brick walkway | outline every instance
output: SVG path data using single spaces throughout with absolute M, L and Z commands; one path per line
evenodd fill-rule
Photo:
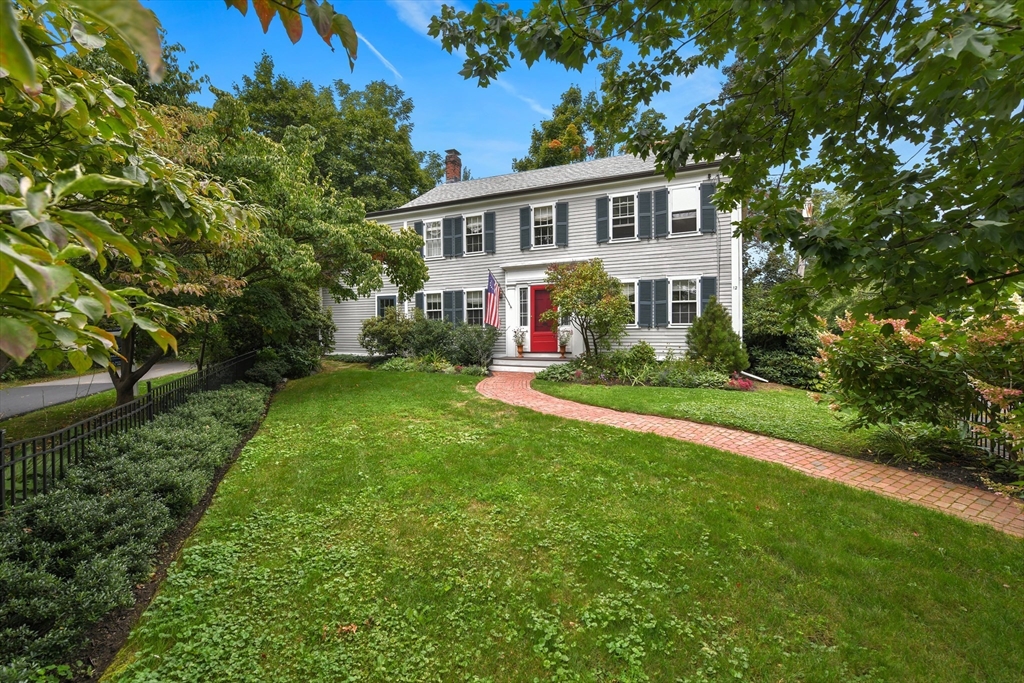
M 1024 537 L 1024 511 L 1006 496 L 887 466 L 830 453 L 808 446 L 728 428 L 663 417 L 628 413 L 578 403 L 553 397 L 533 390 L 529 385 L 534 375 L 527 373 L 495 373 L 479 383 L 476 389 L 486 397 L 551 415 L 655 434 L 708 446 L 760 460 L 777 463 L 811 476 L 840 482 L 855 487 L 957 516 L 974 522 L 988 525 L 1012 535 Z

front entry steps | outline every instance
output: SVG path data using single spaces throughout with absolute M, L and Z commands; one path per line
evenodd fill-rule
M 536 373 L 552 365 L 570 362 L 573 358 L 568 354 L 563 360 L 558 353 L 524 353 L 522 358 L 514 356 L 500 357 L 495 357 L 492 361 L 490 369 L 495 372 L 511 372 Z

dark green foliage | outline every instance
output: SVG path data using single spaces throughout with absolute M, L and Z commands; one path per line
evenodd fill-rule
M 576 376 L 578 369 L 574 363 L 559 363 L 550 365 L 536 374 L 536 379 L 554 382 L 568 382 L 580 379 Z
M 333 345 L 334 326 L 328 314 L 321 308 L 319 295 L 313 289 L 294 283 L 266 282 L 251 285 L 245 288 L 240 296 L 229 301 L 221 323 L 226 355 L 233 356 L 253 350 L 268 348 L 273 350 L 286 367 L 282 374 L 293 378 L 305 376 L 317 369 L 321 358 Z
M 947 460 L 965 456 L 978 457 L 983 452 L 973 444 L 968 432 L 951 427 L 902 422 L 889 425 L 884 425 L 872 432 L 868 440 L 868 448 L 871 453 L 896 463 L 906 463 L 922 466 L 930 465 L 934 460 Z
M 750 365 L 748 357 L 740 337 L 732 328 L 731 319 L 727 311 L 718 302 L 716 297 L 711 297 L 704 309 L 692 325 L 688 333 L 687 344 L 687 356 L 692 359 L 703 361 L 716 371 L 728 373 L 744 370 Z
M 434 187 L 443 170 L 439 154 L 414 151 L 411 140 L 413 102 L 399 89 L 382 81 L 374 81 L 358 92 L 339 79 L 332 86 L 318 89 L 308 81 L 297 83 L 284 76 L 275 73 L 273 60 L 266 54 L 256 66 L 252 77 L 244 76 L 236 94 L 248 108 L 252 129 L 278 142 L 282 140 L 289 126 L 311 125 L 323 139 L 323 146 L 315 158 L 319 176 L 343 194 L 361 199 L 368 212 L 393 208 Z
M 629 349 L 621 349 L 609 354 L 604 354 L 594 357 L 580 357 L 566 363 L 552 365 L 537 374 L 537 379 L 555 382 L 580 382 L 592 384 L 621 384 L 665 387 L 723 389 L 729 381 L 729 374 L 714 370 L 700 360 L 667 358 L 661 361 L 654 358 L 654 349 L 643 341 Z
M 280 384 L 288 373 L 289 367 L 287 362 L 272 348 L 263 348 L 258 352 L 256 362 L 245 374 L 247 380 L 272 388 Z
M 818 332 L 810 323 L 790 314 L 782 304 L 760 286 L 755 285 L 744 291 L 744 334 L 743 341 L 749 356 L 750 372 L 773 382 L 808 389 L 819 389 L 821 384 L 815 359 L 819 347 Z
M 111 609 L 133 604 L 132 586 L 148 576 L 151 558 L 161 538 L 175 527 L 207 490 L 216 469 L 228 458 L 243 433 L 257 420 L 266 402 L 268 389 L 254 385 L 236 384 L 217 391 L 196 395 L 178 410 L 156 418 L 151 424 L 99 442 L 52 492 L 38 496 L 0 518 L 0 642 L 4 642 L 0 663 L 0 680 L 15 679 L 31 666 L 65 661 L 81 646 L 84 632 Z
M 415 357 L 419 357 L 437 349 L 447 349 L 450 345 L 453 325 L 447 321 L 428 319 L 421 309 L 415 309 L 413 316 L 413 322 L 406 341 L 406 350 Z
M 70 370 L 71 366 L 66 360 L 61 362 L 52 372 L 39 357 L 33 354 L 26 359 L 20 366 L 10 362 L 0 376 L 0 381 L 12 381 L 38 378 L 43 379 L 61 370 Z
M 394 356 L 404 354 L 407 349 L 408 338 L 412 327 L 412 321 L 396 306 L 385 309 L 383 316 L 375 316 L 364 320 L 357 338 L 358 343 L 372 355 Z
M 458 324 L 452 330 L 451 342 L 445 356 L 453 365 L 472 366 L 489 366 L 493 355 L 493 348 L 498 335 L 498 330 L 490 326 L 479 326 L 464 324 Z

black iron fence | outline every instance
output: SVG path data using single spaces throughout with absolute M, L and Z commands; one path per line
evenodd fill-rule
M 255 362 L 256 352 L 253 351 L 175 379 L 156 387 L 146 381 L 147 392 L 124 405 L 117 406 L 58 431 L 9 443 L 5 442 L 4 431 L 0 429 L 0 512 L 24 501 L 35 494 L 47 492 L 54 482 L 63 477 L 69 467 L 79 462 L 90 442 L 143 425 L 153 420 L 155 416 L 173 409 L 186 401 L 188 397 L 198 392 L 213 390 L 242 378 Z
M 993 430 L 1000 418 L 1004 419 L 1008 410 L 1000 410 L 997 406 L 989 405 L 982 409 L 973 410 L 967 417 L 960 418 L 960 423 L 970 431 L 972 440 L 975 446 L 993 456 L 1008 460 L 1015 460 L 1015 455 L 1011 446 L 1006 440 L 995 436 Z

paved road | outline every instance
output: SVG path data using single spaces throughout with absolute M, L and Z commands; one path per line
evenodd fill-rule
M 106 371 L 92 374 L 77 376 L 17 387 L 0 391 L 0 420 L 112 389 L 113 385 Z M 176 361 L 170 361 L 156 364 L 144 378 L 150 379 L 186 371 L 193 367 L 191 363 Z

